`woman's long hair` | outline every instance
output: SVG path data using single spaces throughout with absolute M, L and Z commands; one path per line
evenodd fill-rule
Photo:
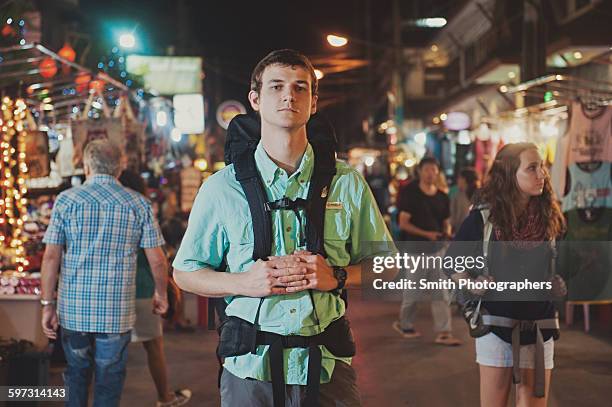
M 479 203 L 489 204 L 490 210 L 490 220 L 500 231 L 503 240 L 513 240 L 513 227 L 519 226 L 520 210 L 515 204 L 521 200 L 521 192 L 516 178 L 516 174 L 520 166 L 520 154 L 525 151 L 538 148 L 532 143 L 507 144 L 498 152 L 484 185 L 478 196 Z M 541 195 L 530 198 L 536 201 L 536 210 L 539 219 L 546 223 L 544 226 L 545 238 L 549 240 L 556 238 L 563 233 L 565 226 L 565 220 L 554 195 L 549 173 L 545 170 L 545 177 L 543 191 Z

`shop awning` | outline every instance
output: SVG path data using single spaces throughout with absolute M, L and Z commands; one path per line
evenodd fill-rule
M 80 112 L 88 103 L 101 108 L 106 103 L 105 99 L 112 98 L 116 99 L 130 90 L 125 85 L 102 72 L 94 72 L 83 66 L 66 59 L 42 45 L 37 43 L 0 48 L 0 86 L 7 95 L 24 98 L 28 106 L 34 110 L 53 117 L 58 120 Z

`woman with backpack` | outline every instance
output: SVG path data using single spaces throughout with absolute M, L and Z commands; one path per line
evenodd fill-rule
M 540 273 L 552 287 L 546 298 L 530 298 L 517 301 L 518 294 L 510 300 L 492 300 L 497 292 L 471 291 L 472 295 L 482 296 L 466 317 L 470 323 L 471 335 L 476 337 L 476 360 L 479 365 L 481 407 L 507 406 L 512 382 L 516 384 L 516 406 L 545 406 L 548 398 L 554 351 L 554 340 L 558 338 L 558 322 L 551 296 L 565 295 L 565 284 L 559 276 L 550 277 L 554 265 L 555 241 L 563 233 L 565 226 L 564 218 L 554 196 L 549 175 L 535 145 L 530 142 L 505 145 L 498 153 L 482 189 L 474 200 L 476 205 L 461 226 L 447 255 L 465 255 L 465 248 L 470 247 L 474 255 L 485 255 L 489 269 L 477 276 L 471 273 L 456 273 L 451 276 L 454 281 L 467 277 L 479 281 L 503 281 L 505 277 L 517 278 L 527 272 Z M 525 259 L 539 249 L 543 249 L 546 255 L 541 263 L 528 263 Z

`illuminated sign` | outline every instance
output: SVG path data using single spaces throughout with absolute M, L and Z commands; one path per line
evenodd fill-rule
M 187 94 L 183 95 L 176 95 L 173 97 L 174 117 L 174 123 L 176 128 L 183 134 L 196 134 L 204 132 L 204 107 L 203 96 L 200 94 Z
M 128 55 L 126 66 L 129 73 L 140 76 L 144 79 L 145 89 L 163 95 L 187 94 L 202 93 L 202 59 L 199 57 L 177 57 L 155 56 Z
M 224 102 L 218 107 L 216 115 L 217 121 L 220 126 L 224 129 L 227 129 L 230 122 L 236 115 L 246 113 L 246 109 L 240 102 L 233 100 L 229 100 Z
M 471 125 L 471 121 L 469 115 L 463 112 L 451 112 L 447 114 L 447 118 L 443 121 L 446 128 L 450 130 L 457 131 L 468 129 Z

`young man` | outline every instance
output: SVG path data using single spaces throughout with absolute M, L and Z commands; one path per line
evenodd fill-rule
M 207 179 L 196 198 L 189 221 L 188 228 L 174 262 L 174 278 L 182 289 L 210 297 L 226 297 L 226 315 L 237 317 L 256 325 L 258 333 L 272 333 L 284 336 L 314 336 L 345 315 L 345 303 L 334 290 L 342 287 L 348 274 L 347 284 L 358 284 L 360 280 L 360 263 L 370 256 L 377 255 L 366 242 L 387 242 L 393 247 L 390 235 L 369 189 L 362 176 L 345 164 L 337 161 L 336 174 L 329 189 L 325 213 L 324 246 L 327 258 L 301 250 L 300 237 L 302 225 L 296 213 L 290 210 L 272 210 L 272 256 L 253 262 L 254 234 L 249 206 L 242 188 L 236 177 L 234 165 L 230 165 Z M 261 141 L 253 154 L 268 200 L 307 198 L 315 156 L 307 138 L 306 123 L 316 110 L 317 94 L 317 80 L 311 62 L 300 53 L 290 50 L 279 50 L 271 53 L 259 62 L 252 73 L 249 101 L 261 119 Z M 277 365 L 270 362 L 270 346 L 258 345 L 255 352 L 225 358 L 221 382 L 221 406 L 272 406 L 275 401 L 271 380 Z M 324 346 L 318 346 L 321 350 L 320 389 L 318 396 L 321 405 L 360 405 L 355 373 L 350 365 L 351 358 L 337 357 Z M 304 405 L 309 363 L 309 348 L 284 348 L 282 355 L 286 400 L 295 406 Z M 227 265 L 226 272 L 217 272 L 224 258 Z
M 153 311 L 160 315 L 166 312 L 168 306 L 166 290 L 167 278 L 167 261 L 163 249 L 164 241 L 149 201 L 142 196 L 122 186 L 117 179 L 121 169 L 121 149 L 107 140 L 93 140 L 85 147 L 83 160 L 86 179 L 84 185 L 67 190 L 59 195 L 53 209 L 51 220 L 43 241 L 46 245 L 41 271 L 42 287 L 42 329 L 47 338 L 55 339 L 58 326 L 62 329 L 62 343 L 67 362 L 67 369 L 64 375 L 66 385 L 69 389 L 68 407 L 87 407 L 90 379 L 95 374 L 94 405 L 118 406 L 125 378 L 128 345 L 135 318 L 135 301 L 137 252 L 142 248 L 150 265 L 154 280 Z M 58 312 L 55 307 L 55 292 L 59 277 Z
M 435 158 L 427 157 L 421 160 L 418 166 L 418 179 L 406 186 L 400 193 L 400 198 L 398 203 L 399 221 L 403 241 L 422 242 L 434 242 L 451 236 L 450 217 L 450 205 L 448 195 L 438 189 L 436 185 L 440 169 L 439 164 Z M 435 330 L 437 334 L 435 342 L 442 345 L 455 346 L 460 344 L 459 340 L 453 337 L 451 330 L 451 315 L 448 290 L 441 289 L 433 291 L 431 304 Z M 422 291 L 404 290 L 399 320 L 393 323 L 393 328 L 406 338 L 417 338 L 422 335 L 415 329 L 413 325 Z M 434 269 L 411 272 L 411 277 L 417 279 L 426 278 L 432 281 L 436 281 L 440 278 L 445 278 L 441 270 Z M 423 252 L 430 255 L 440 254 L 434 245 L 420 244 L 414 247 L 419 249 L 417 255 Z

